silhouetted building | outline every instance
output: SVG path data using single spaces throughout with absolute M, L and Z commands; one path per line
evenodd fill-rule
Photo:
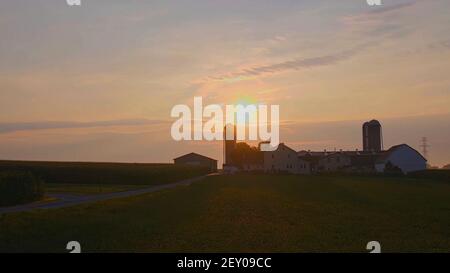
M 224 166 L 227 165 L 233 165 L 232 155 L 234 150 L 236 146 L 236 127 L 233 125 L 227 124 L 224 128 L 223 136 L 224 142 L 223 153 L 224 151 Z M 232 138 L 230 139 L 227 138 L 227 134 L 228 130 L 232 130 L 233 132 Z
M 187 165 L 203 167 L 209 168 L 211 172 L 216 172 L 217 170 L 217 160 L 198 154 L 194 153 L 191 153 L 184 155 L 174 159 L 174 164 L 177 165 Z
M 363 151 L 366 151 L 379 152 L 383 150 L 383 146 L 382 129 L 380 122 L 376 120 L 372 120 L 364 123 L 362 128 L 363 132 Z
M 341 152 L 332 152 L 325 155 L 319 159 L 318 166 L 318 170 L 323 171 L 330 172 L 334 172 L 342 170 L 351 166 L 351 157 L 347 153 Z

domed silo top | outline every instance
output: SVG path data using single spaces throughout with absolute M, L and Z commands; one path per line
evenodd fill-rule
M 372 125 L 376 125 L 381 126 L 380 122 L 377 120 L 374 119 L 370 121 L 369 124 Z

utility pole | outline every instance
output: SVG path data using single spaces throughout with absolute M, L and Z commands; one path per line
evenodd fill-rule
M 428 141 L 427 137 L 422 137 L 421 141 L 421 145 L 420 146 L 422 149 L 422 153 L 424 157 L 428 160 L 428 149 L 430 146 L 429 144 L 428 146 Z

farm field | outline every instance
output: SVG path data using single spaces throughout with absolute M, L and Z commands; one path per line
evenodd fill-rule
M 56 162 L 34 161 L 0 161 L 0 172 L 9 172 L 13 171 L 20 172 L 28 172 L 44 180 L 46 184 L 65 184 L 88 185 L 100 188 L 105 185 L 130 185 L 139 185 L 148 186 L 164 184 L 202 175 L 208 173 L 208 170 L 200 167 L 182 166 L 171 164 L 122 163 L 104 163 L 82 162 Z
M 332 176 L 237 175 L 233 176 L 212 176 L 188 186 L 182 186 L 148 194 L 53 210 L 41 210 L 0 215 L 0 252 L 66 252 L 65 247 L 68 241 L 80 241 L 83 252 L 366 252 L 366 244 L 370 241 L 380 241 L 383 252 L 450 252 L 450 183 L 425 178 Z
M 91 195 L 107 193 L 120 192 L 139 189 L 146 188 L 149 186 L 139 185 L 114 185 L 104 184 L 100 185 L 94 184 L 59 184 L 54 183 L 50 184 L 46 184 L 46 193 L 64 193 L 84 195 Z

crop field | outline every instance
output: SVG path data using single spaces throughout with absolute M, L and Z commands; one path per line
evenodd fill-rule
M 423 178 L 391 177 L 364 177 L 331 175 L 327 176 L 253 175 L 237 175 L 233 176 L 212 176 L 188 186 L 183 186 L 143 195 L 105 201 L 72 207 L 0 215 L 0 252 L 66 252 L 66 244 L 70 241 L 79 241 L 84 252 L 331 252 L 367 252 L 366 245 L 369 241 L 380 241 L 383 252 L 450 252 L 450 185 L 448 181 Z
M 179 181 L 179 180 L 202 175 L 208 173 L 207 169 L 190 166 L 179 166 L 171 164 L 155 164 L 133 163 L 103 163 L 81 162 L 58 162 L 24 161 L 0 161 L 0 172 L 4 171 L 9 172 L 13 171 L 22 172 L 29 172 L 42 179 L 48 184 L 75 184 L 102 185 L 156 185 Z

